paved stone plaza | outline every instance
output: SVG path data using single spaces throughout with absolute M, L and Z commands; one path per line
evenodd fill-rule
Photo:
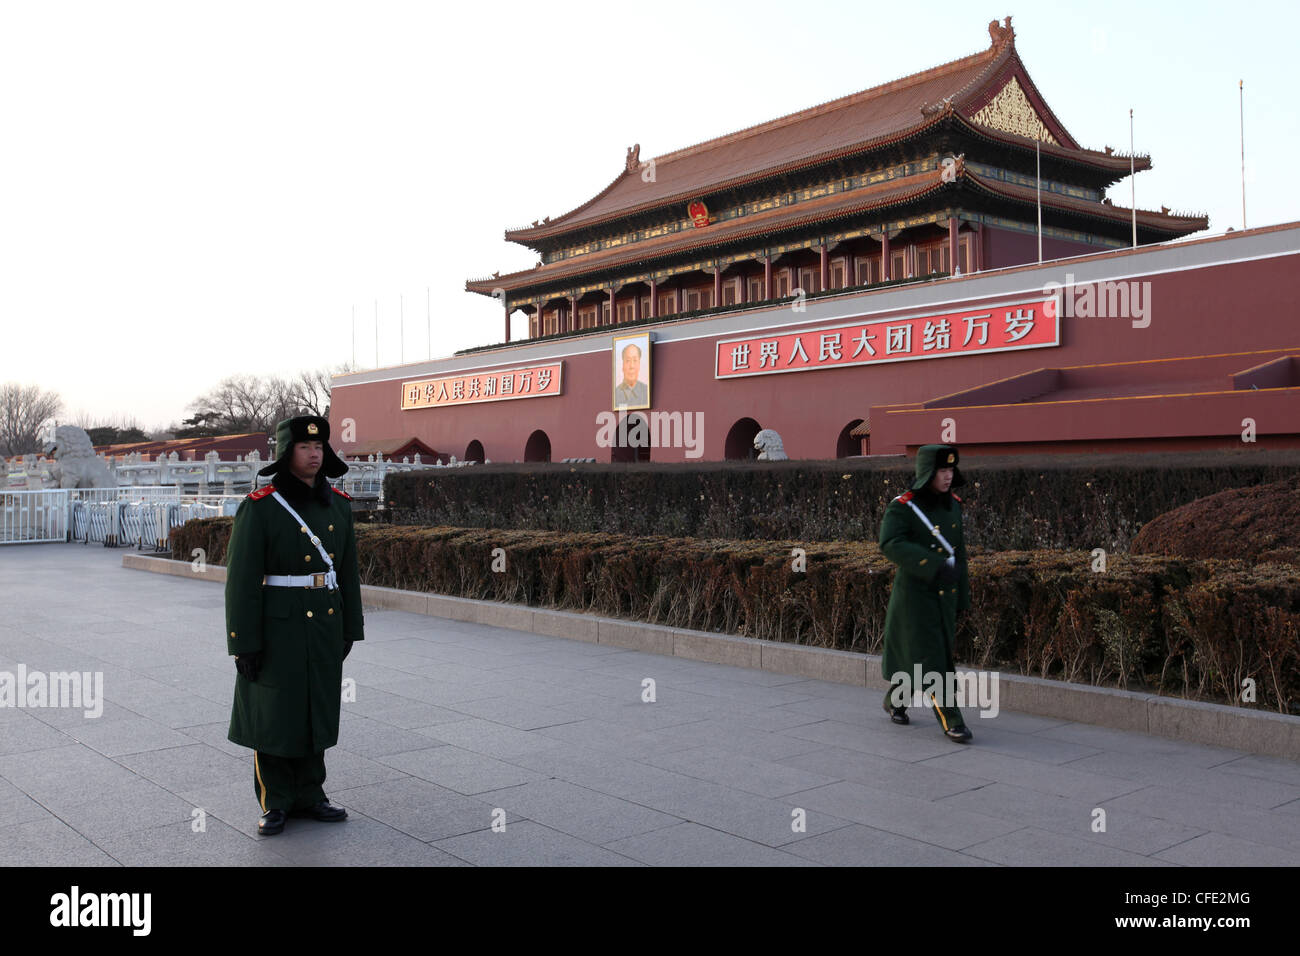
M 91 545 L 0 546 L 0 670 L 103 672 L 103 715 L 88 718 L 80 708 L 0 708 L 0 845 L 8 865 L 1154 865 L 1300 865 L 1300 763 L 1004 711 L 996 719 L 971 719 L 973 746 L 949 743 L 926 713 L 901 728 L 888 722 L 875 691 L 393 611 L 366 611 L 367 638 L 344 665 L 357 699 L 343 705 L 340 745 L 327 753 L 327 794 L 351 813 L 343 825 L 292 819 L 281 836 L 257 837 L 251 753 L 225 740 L 235 671 L 223 638 L 223 588 L 213 583 L 123 569 L 122 552 Z M 642 702 L 644 679 L 654 679 L 656 702 Z M 1105 832 L 1092 832 L 1096 809 L 1105 810 Z

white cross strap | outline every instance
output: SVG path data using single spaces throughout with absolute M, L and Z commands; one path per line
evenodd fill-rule
M 332 560 L 322 544 L 319 537 L 313 533 L 310 537 L 311 542 L 315 545 L 328 570 L 323 576 L 327 587 L 331 590 L 337 589 L 337 580 Z M 307 524 L 289 504 L 278 491 L 274 491 L 271 496 L 280 503 L 302 528 L 308 528 Z M 303 577 L 310 579 L 318 576 L 308 575 Z M 300 576 L 272 576 L 276 577 L 287 577 L 291 578 Z M 292 586 L 311 586 L 307 585 L 289 585 Z
M 907 503 L 910 507 L 945 549 L 948 553 L 950 558 L 955 558 L 955 550 L 940 532 L 937 525 L 932 524 L 922 510 L 916 505 L 914 501 L 908 500 Z M 895 500 L 901 500 L 901 495 L 900 498 Z

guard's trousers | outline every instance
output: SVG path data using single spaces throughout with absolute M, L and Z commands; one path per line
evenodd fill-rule
M 957 706 L 941 706 L 945 703 L 932 694 L 923 692 L 927 706 L 934 714 L 941 727 L 945 731 L 965 724 L 961 711 Z M 904 706 L 911 706 L 913 702 L 913 689 L 910 682 L 900 678 L 894 681 L 885 696 L 885 707 L 893 707 L 896 701 L 901 699 Z
M 276 808 L 287 813 L 308 808 L 326 799 L 322 785 L 326 777 L 324 752 L 296 758 L 288 758 L 254 751 L 254 787 L 262 813 Z

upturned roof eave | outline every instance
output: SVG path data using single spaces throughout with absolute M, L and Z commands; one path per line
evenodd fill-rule
M 487 280 L 474 280 L 466 283 L 466 291 L 489 295 L 496 288 L 509 292 L 546 282 L 559 281 L 606 269 L 651 262 L 721 243 L 730 244 L 765 235 L 773 235 L 800 229 L 818 222 L 828 222 L 877 209 L 916 201 L 939 189 L 944 185 L 936 172 L 915 187 L 884 196 L 867 198 L 840 206 L 783 219 L 755 224 L 751 229 L 739 230 L 718 240 L 716 233 L 705 233 L 696 241 L 673 245 L 641 255 L 631 254 L 624 258 L 613 257 L 600 263 L 582 263 L 582 257 L 570 261 L 584 266 L 538 276 L 538 270 L 525 270 Z
M 952 95 L 964 99 L 969 91 L 975 92 L 1015 53 L 1013 32 L 1005 40 L 979 52 L 842 97 L 656 157 L 654 163 L 662 164 L 707 150 L 729 145 L 741 138 L 793 125 L 833 109 L 845 108 L 867 98 L 877 98 L 947 74 L 958 74 L 985 61 L 978 73 Z M 596 196 L 543 225 L 506 231 L 505 239 L 527 245 L 534 240 L 551 238 L 577 228 L 583 228 L 711 192 L 742 185 L 760 178 L 785 174 L 809 166 L 810 162 L 802 161 L 748 172 L 732 181 L 693 186 L 691 190 L 635 207 L 630 207 L 571 226 L 574 218 L 603 198 L 627 176 L 638 174 L 634 170 L 625 170 Z M 928 124 L 923 120 L 913 126 L 881 138 L 883 146 Z M 836 147 L 826 153 L 847 155 L 863 147 L 861 143 L 848 147 Z M 831 161 L 836 155 L 828 155 L 818 161 Z

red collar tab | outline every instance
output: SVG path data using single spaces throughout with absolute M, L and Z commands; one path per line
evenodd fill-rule
M 253 500 L 259 500 L 268 496 L 274 493 L 275 489 L 273 485 L 268 485 L 249 494 L 248 497 Z
M 351 496 L 337 487 L 333 487 L 333 491 L 348 500 L 352 500 Z
M 901 495 L 895 500 L 897 500 L 905 504 L 909 503 L 915 494 L 910 490 Z
M 952 498 L 957 502 L 961 504 L 962 500 L 956 493 L 951 493 Z

